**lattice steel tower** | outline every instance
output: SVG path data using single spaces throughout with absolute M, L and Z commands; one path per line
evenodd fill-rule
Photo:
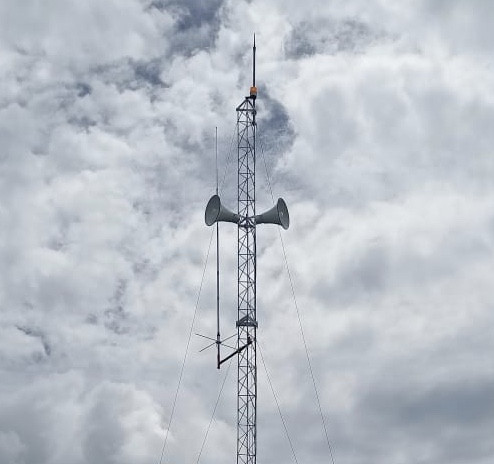
M 257 327 L 256 306 L 256 223 L 250 219 L 255 217 L 255 178 L 256 156 L 256 90 L 255 79 L 249 95 L 237 108 L 238 152 L 238 215 L 244 219 L 239 223 L 238 232 L 238 313 L 237 328 L 238 346 L 247 346 L 238 355 L 237 426 L 237 464 L 255 464 L 256 460 L 257 383 L 256 344 L 256 331 Z
M 280 198 L 275 206 L 264 214 L 256 215 L 256 106 L 257 90 L 255 80 L 255 65 L 256 45 L 254 36 L 253 55 L 253 81 L 249 94 L 237 108 L 238 200 L 238 213 L 233 213 L 222 205 L 218 193 L 210 199 L 206 208 L 205 219 L 207 226 L 219 222 L 230 222 L 238 224 L 238 298 L 237 339 L 236 350 L 223 359 L 220 358 L 220 347 L 222 343 L 219 332 L 219 293 L 217 299 L 218 323 L 217 338 L 215 342 L 217 346 L 217 367 L 227 360 L 236 355 L 238 360 L 237 371 L 238 375 L 237 390 L 237 464 L 256 464 L 257 446 L 257 373 L 256 352 L 257 324 L 256 309 L 256 225 L 263 223 L 277 224 L 287 229 L 289 225 L 289 216 L 285 202 Z

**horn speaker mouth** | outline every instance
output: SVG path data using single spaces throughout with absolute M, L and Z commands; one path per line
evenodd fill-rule
M 238 224 L 240 219 L 238 214 L 234 213 L 227 208 L 222 205 L 220 199 L 219 195 L 214 195 L 209 201 L 206 208 L 205 215 L 205 221 L 208 226 L 210 226 L 217 222 L 229 222 Z
M 285 202 L 282 198 L 279 198 L 275 206 L 269 210 L 260 215 L 256 215 L 254 219 L 256 224 L 274 224 L 281 225 L 285 230 L 289 228 L 289 215 L 287 206 Z
M 289 215 L 287 206 L 285 202 L 282 198 L 279 198 L 277 202 L 277 208 L 281 227 L 282 226 L 286 231 L 289 227 L 290 222 L 289 218 Z
M 211 226 L 216 222 L 220 212 L 221 204 L 220 199 L 218 195 L 214 195 L 209 199 L 205 212 L 205 221 L 206 225 Z

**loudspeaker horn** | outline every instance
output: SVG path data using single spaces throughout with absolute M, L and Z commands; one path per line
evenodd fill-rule
M 274 207 L 262 214 L 255 216 L 255 220 L 256 224 L 268 223 L 281 225 L 285 230 L 289 228 L 289 215 L 287 206 L 285 202 L 282 198 L 279 198 L 276 205 Z
M 217 222 L 230 222 L 238 224 L 240 218 L 238 214 L 234 213 L 222 205 L 220 199 L 219 195 L 215 195 L 210 198 L 205 211 L 205 223 L 210 226 Z

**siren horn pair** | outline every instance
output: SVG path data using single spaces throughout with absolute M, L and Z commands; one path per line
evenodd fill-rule
M 222 205 L 218 195 L 212 196 L 207 205 L 205 213 L 205 223 L 210 226 L 217 222 L 228 222 L 240 224 L 242 218 L 238 215 Z M 281 225 L 285 230 L 289 228 L 289 213 L 285 201 L 280 197 L 274 207 L 262 214 L 254 216 L 254 224 L 274 224 Z

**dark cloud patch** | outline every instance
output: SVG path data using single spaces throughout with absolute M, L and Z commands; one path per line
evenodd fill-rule
M 206 2 L 199 0 L 174 0 L 166 1 L 157 2 L 159 7 L 174 11 L 177 18 L 170 47 L 173 54 L 180 54 L 189 55 L 198 50 L 209 49 L 214 45 L 216 37 L 220 27 L 220 11 L 223 6 L 224 0 L 214 0 Z
M 134 90 L 144 89 L 151 100 L 154 100 L 157 94 L 163 89 L 169 86 L 161 77 L 163 67 L 166 63 L 161 55 L 160 57 L 147 60 L 136 60 L 128 58 L 123 59 L 101 65 L 95 68 L 93 76 L 106 85 L 114 86 L 121 92 L 128 90 Z
M 25 334 L 25 335 L 37 338 L 39 339 L 42 345 L 45 356 L 51 356 L 52 349 L 45 334 L 41 330 L 24 326 L 17 326 L 17 329 Z M 40 360 L 39 357 L 35 356 L 35 359 Z
M 342 261 L 338 267 L 337 276 L 334 281 L 324 278 L 315 280 L 311 292 L 326 304 L 334 303 L 343 304 L 348 304 L 357 302 L 381 295 L 386 290 L 388 283 L 389 275 L 393 270 L 390 265 L 391 263 L 390 249 L 382 244 L 376 243 L 370 243 L 361 250 L 352 255 L 350 259 Z
M 88 84 L 83 82 L 80 82 L 76 84 L 76 86 L 77 96 L 81 98 L 85 97 L 86 95 L 90 95 L 92 91 L 92 87 Z
M 188 0 L 184 1 L 181 0 L 169 2 L 173 5 L 178 6 L 185 12 L 180 18 L 177 25 L 178 30 L 183 31 L 195 28 L 200 27 L 206 23 L 212 23 L 217 21 L 218 12 L 223 3 L 223 0 L 213 0 L 206 2 L 202 0 Z
M 493 451 L 492 441 L 487 439 L 488 433 L 494 425 L 494 386 L 491 379 L 462 379 L 429 388 L 411 387 L 398 380 L 396 384 L 381 383 L 373 386 L 373 390 L 362 396 L 357 406 L 361 423 L 367 423 L 368 436 L 366 442 L 372 442 L 370 438 L 380 431 L 385 430 L 393 431 L 387 438 L 393 442 L 388 451 L 392 453 L 412 437 L 427 449 L 431 461 L 459 463 L 474 459 L 478 462 L 484 462 Z M 409 450 L 409 458 L 417 457 L 422 453 L 417 450 Z M 472 437 L 476 437 L 475 451 L 470 446 Z
M 99 66 L 94 69 L 94 76 L 104 84 L 115 86 L 120 93 L 126 90 L 135 90 L 148 87 L 153 87 L 154 83 L 158 82 L 159 76 L 157 73 L 157 64 L 153 61 L 148 62 L 140 61 L 138 62 L 131 59 L 124 59 L 104 64 Z
M 128 315 L 125 310 L 126 302 L 127 282 L 124 280 L 119 280 L 116 287 L 110 302 L 110 307 L 104 311 L 105 319 L 105 327 L 118 335 L 126 334 L 129 332 Z
M 92 127 L 96 126 L 97 125 L 97 121 L 85 115 L 82 115 L 78 117 L 76 116 L 67 118 L 68 123 L 83 129 L 83 130 L 87 131 Z
M 86 323 L 92 325 L 96 325 L 98 322 L 98 318 L 94 313 L 93 315 L 92 313 L 88 315 L 85 320 Z
M 447 424 L 466 427 L 487 425 L 493 421 L 494 413 L 494 386 L 492 382 L 475 380 L 475 382 L 465 379 L 461 382 L 450 383 L 422 391 L 405 391 L 401 389 L 401 381 L 396 385 L 381 385 L 361 398 L 361 407 L 369 411 L 369 417 L 373 417 L 379 410 L 379 421 L 388 421 L 395 426 L 417 429 L 427 434 L 426 428 L 434 428 L 441 424 Z
M 281 102 L 271 96 L 267 87 L 261 85 L 259 88 L 259 94 L 263 97 L 259 99 L 260 115 L 258 124 L 263 131 L 263 135 L 267 141 L 273 141 L 274 145 L 270 145 L 266 142 L 266 149 L 271 149 L 280 144 L 287 145 L 282 148 L 286 149 L 290 147 L 294 137 L 294 130 L 287 111 Z
M 276 164 L 282 155 L 290 150 L 295 139 L 295 134 L 292 123 L 287 111 L 281 102 L 272 97 L 267 87 L 261 85 L 259 88 L 259 99 L 258 139 L 258 156 L 265 156 L 260 161 L 260 167 L 262 171 L 262 176 L 265 176 L 264 162 L 266 162 L 266 166 L 270 175 L 275 174 L 275 170 Z
M 161 73 L 161 59 L 154 59 L 147 62 L 140 62 L 130 63 L 134 71 L 136 81 L 151 85 L 151 86 L 162 87 L 166 85 L 162 80 L 160 75 Z
M 288 58 L 296 58 L 313 55 L 317 53 L 326 54 L 334 54 L 342 52 L 359 53 L 363 52 L 377 40 L 382 38 L 384 34 L 373 29 L 367 24 L 356 19 L 349 18 L 341 21 L 324 19 L 319 19 L 312 22 L 304 21 L 295 26 L 285 42 L 285 53 Z

